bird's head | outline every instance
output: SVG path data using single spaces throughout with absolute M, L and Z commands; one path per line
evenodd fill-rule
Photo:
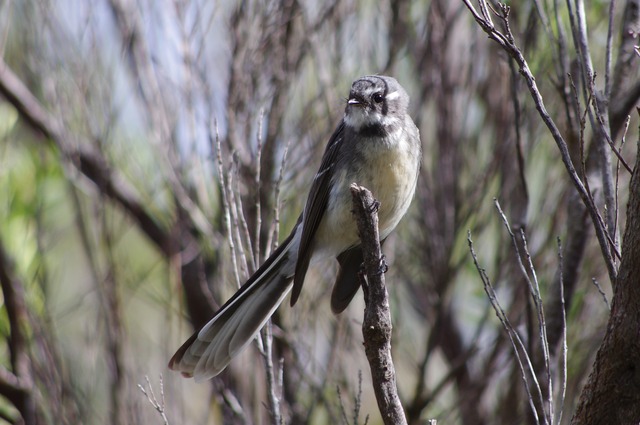
M 363 132 L 374 135 L 388 133 L 393 128 L 401 125 L 409 103 L 409 97 L 406 92 L 394 78 L 386 76 L 371 75 L 362 77 L 355 81 L 352 85 L 345 110 L 344 120 L 346 125 L 357 132 Z

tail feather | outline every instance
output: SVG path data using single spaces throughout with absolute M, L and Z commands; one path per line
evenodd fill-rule
M 198 381 L 209 379 L 217 375 L 228 365 L 232 358 L 248 345 L 281 303 L 292 287 L 291 282 L 295 265 L 295 258 L 291 258 L 297 251 L 294 246 L 295 228 L 291 235 L 238 291 L 216 314 L 204 327 L 192 335 L 175 354 L 169 363 L 169 368 L 180 372 L 185 376 L 193 377 Z
M 249 345 L 255 336 L 271 316 L 291 289 L 291 279 L 278 275 L 277 280 L 268 282 L 242 300 L 232 315 L 225 320 L 219 320 L 219 326 L 201 330 L 193 346 L 202 345 L 205 349 L 197 361 L 193 374 L 197 381 L 209 379 L 220 373 L 239 352 Z M 197 347 L 199 352 L 203 351 L 201 347 Z

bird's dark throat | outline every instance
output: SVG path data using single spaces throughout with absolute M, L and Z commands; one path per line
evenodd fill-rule
M 370 124 L 362 127 L 359 131 L 360 135 L 364 137 L 385 137 L 388 133 L 387 129 L 381 124 Z

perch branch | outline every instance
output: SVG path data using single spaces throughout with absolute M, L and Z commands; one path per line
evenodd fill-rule
M 370 365 L 375 395 L 384 423 L 388 425 L 393 424 L 406 424 L 406 417 L 397 392 L 396 376 L 391 354 L 391 342 L 392 326 L 387 292 L 385 284 L 384 274 L 386 267 L 379 240 L 377 210 L 379 205 L 368 189 L 352 183 L 351 189 L 355 214 L 362 247 L 366 279 L 362 276 L 363 289 L 365 290 L 365 307 L 364 318 L 362 327 L 364 340 L 365 352 Z

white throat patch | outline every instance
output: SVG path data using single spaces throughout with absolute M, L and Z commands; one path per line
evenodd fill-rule
M 383 115 L 376 111 L 371 112 L 361 107 L 352 107 L 348 113 L 345 113 L 344 120 L 345 124 L 357 131 L 365 127 L 373 125 L 381 125 L 385 127 L 393 124 L 394 119 Z

